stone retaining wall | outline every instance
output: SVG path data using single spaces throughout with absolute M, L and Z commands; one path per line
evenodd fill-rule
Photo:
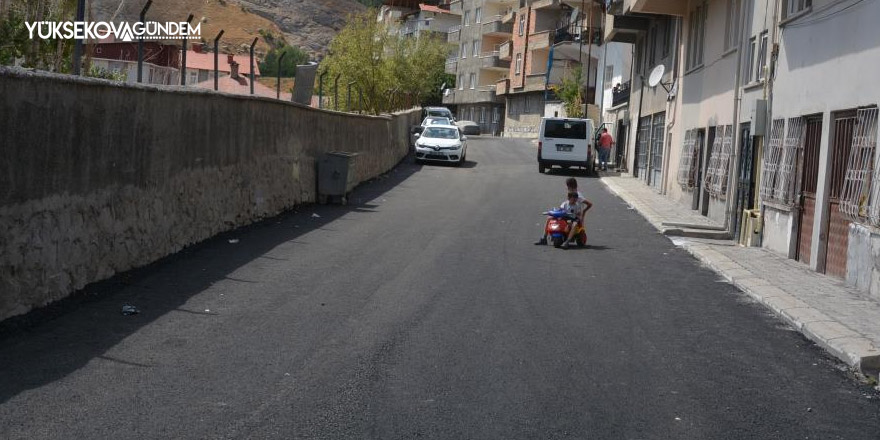
M 0 67 L 0 320 L 23 313 L 66 296 L 85 285 L 149 263 L 224 231 L 245 225 L 316 199 L 316 160 L 327 151 L 358 152 L 356 172 L 359 183 L 390 170 L 409 152 L 408 127 L 419 123 L 420 110 L 388 116 L 368 117 L 320 110 L 275 100 L 175 87 L 138 86 Z

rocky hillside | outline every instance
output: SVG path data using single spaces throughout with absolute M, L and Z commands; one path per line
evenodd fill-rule
M 183 21 L 189 13 L 194 14 L 196 20 L 202 19 L 202 38 L 211 41 L 220 29 L 224 29 L 223 45 L 224 51 L 240 52 L 257 36 L 269 34 L 277 38 L 281 37 L 289 43 L 312 53 L 324 53 L 333 37 L 344 24 L 346 16 L 350 13 L 363 11 L 367 7 L 356 0 L 185 0 L 165 1 L 154 1 L 148 14 L 149 19 L 160 21 Z M 91 13 L 94 20 L 136 21 L 145 0 L 91 0 Z M 268 47 L 261 39 L 259 49 L 264 53 Z

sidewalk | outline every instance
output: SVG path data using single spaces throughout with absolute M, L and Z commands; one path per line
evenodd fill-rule
M 880 302 L 869 299 L 863 294 L 847 285 L 841 280 L 812 271 L 806 266 L 762 248 L 743 247 L 730 240 L 712 240 L 693 238 L 671 237 L 674 243 L 683 248 L 756 300 L 770 309 L 796 329 L 857 371 L 876 377 L 880 363 Z M 671 228 L 663 222 L 711 225 L 706 218 L 673 202 L 634 178 L 605 176 L 601 180 L 610 190 L 629 204 L 661 232 Z

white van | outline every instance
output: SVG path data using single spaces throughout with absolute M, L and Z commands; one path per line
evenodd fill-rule
M 538 141 L 538 167 L 540 173 L 544 173 L 554 165 L 567 169 L 571 167 L 578 167 L 586 169 L 588 174 L 593 174 L 594 168 L 594 152 L 595 148 L 593 144 L 594 122 L 588 119 L 543 117 L 541 122 Z

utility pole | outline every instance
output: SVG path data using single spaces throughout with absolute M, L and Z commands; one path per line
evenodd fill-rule
M 81 69 L 84 41 L 76 38 L 74 45 L 73 60 L 72 70 L 73 74 L 78 76 L 81 75 Z M 76 21 L 80 22 L 84 21 L 85 9 L 85 0 L 77 0 Z
M 219 65 L 219 41 L 224 33 L 224 30 L 220 30 L 220 31 L 214 40 L 214 90 L 217 91 L 219 87 L 219 71 L 218 73 Z
M 144 46 L 143 35 L 141 35 L 138 40 L 138 63 L 137 82 L 142 83 L 143 66 L 144 50 Z M 145 16 L 150 7 L 152 3 L 152 0 L 148 0 L 141 12 L 139 16 L 139 22 L 143 25 L 145 22 Z
M 182 43 L 181 63 L 180 74 L 180 84 L 185 87 L 186 83 L 186 69 L 187 61 L 188 39 L 188 34 L 186 38 L 185 36 Z M 189 25 L 194 17 L 193 13 L 189 15 L 186 21 Z

